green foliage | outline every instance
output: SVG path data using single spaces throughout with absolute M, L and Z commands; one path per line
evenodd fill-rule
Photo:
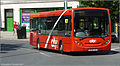
M 98 7 L 98 8 L 108 8 L 110 12 L 110 15 L 111 15 L 111 21 L 113 25 L 114 23 L 118 23 L 119 22 L 119 4 L 120 2 L 116 0 L 115 1 L 103 1 L 103 0 L 98 1 L 98 0 L 93 0 L 93 1 L 80 1 L 80 4 L 84 4 L 85 6 L 84 7 Z M 81 7 L 81 6 L 80 7 Z M 83 7 L 83 6 L 82 7 Z

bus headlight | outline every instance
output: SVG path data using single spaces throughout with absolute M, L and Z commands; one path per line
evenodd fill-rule
M 77 43 L 77 41 L 74 42 Z
M 109 40 L 105 42 L 107 43 L 111 42 L 109 41 Z
M 78 40 L 77 42 L 76 40 L 75 43 L 79 44 Z

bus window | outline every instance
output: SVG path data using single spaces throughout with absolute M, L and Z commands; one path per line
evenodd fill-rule
M 74 24 L 74 34 L 75 32 L 74 36 L 79 37 L 103 37 L 111 35 L 110 34 L 110 29 L 108 28 L 110 28 L 109 24 L 108 15 L 107 11 L 103 10 L 83 10 L 79 11 L 81 10 L 77 10 L 75 11 Z
M 55 29 L 54 34 L 56 34 L 58 36 L 64 36 L 65 34 L 65 27 L 64 18 L 62 17 L 59 21 Z M 57 16 L 57 18 L 58 18 L 58 17 Z
M 35 18 L 33 19 L 34 22 L 31 22 L 32 25 L 33 25 L 32 28 L 34 28 L 37 29 L 39 33 L 43 34 L 43 35 L 49 35 L 50 32 L 52 29 L 56 21 L 57 21 L 57 19 L 59 18 L 59 16 L 54 16 L 54 17 L 40 17 L 40 18 L 36 18 L 36 19 Z M 72 26 L 71 26 L 71 16 L 68 16 L 68 15 L 66 16 L 63 16 L 59 21 L 52 33 L 52 35 L 55 35 L 55 36 L 65 36 L 66 35 L 66 36 L 71 36 L 71 32 L 72 32 Z M 65 19 L 67 19 L 68 22 L 67 23 L 65 23 Z M 37 26 L 34 26 L 34 25 L 37 25 Z M 33 24 L 35 24 L 33 25 Z
M 41 34 L 40 24 L 40 20 L 42 19 L 38 18 L 37 19 L 37 34 Z
M 72 29 L 71 22 L 71 16 L 67 15 L 68 16 L 63 16 L 59 21 L 53 32 L 54 35 L 61 36 L 71 36 Z M 54 23 L 56 21 L 56 17 L 54 20 L 55 20 Z M 65 21 L 66 19 L 66 23 Z M 57 18 L 58 20 L 58 17 Z
M 46 23 L 46 18 L 44 17 L 39 18 L 40 20 L 40 24 L 41 34 L 46 34 L 46 25 L 45 21 Z
M 46 25 L 47 28 L 46 29 L 46 33 L 48 36 L 51 31 L 55 23 L 56 19 L 52 17 L 46 17 L 46 23 L 45 21 Z
M 36 25 L 37 23 L 36 18 L 31 18 L 30 21 L 31 21 L 30 25 L 31 27 L 31 31 L 35 31 L 37 29 Z
M 64 16 L 64 19 L 65 23 L 64 21 L 65 25 L 65 36 L 71 36 L 72 32 L 72 28 L 71 21 L 71 16 L 67 15 L 68 16 Z

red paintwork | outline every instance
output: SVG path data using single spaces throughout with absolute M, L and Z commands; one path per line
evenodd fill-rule
M 70 9 L 63 15 L 71 15 L 72 17 L 71 16 L 72 22 L 72 37 L 56 36 L 51 36 L 51 37 L 48 43 L 50 44 L 47 45 L 47 49 L 59 50 L 59 43 L 61 39 L 63 43 L 63 51 L 68 52 L 83 51 L 88 51 L 88 49 L 98 49 L 98 51 L 110 51 L 111 47 L 111 36 L 105 37 L 104 39 L 100 38 L 87 38 L 80 40 L 82 38 L 78 38 L 73 36 L 74 35 L 73 28 L 74 30 L 73 23 L 73 12 L 74 10 L 85 9 L 95 9 L 106 10 L 108 11 L 109 19 L 110 24 L 109 22 L 110 26 L 111 24 L 110 16 L 109 11 L 109 10 L 105 8 L 72 8 L 74 9 Z M 41 43 L 40 42 L 40 47 L 44 48 L 48 37 L 48 35 L 37 35 L 37 33 L 35 32 L 31 32 L 30 30 L 30 45 L 35 46 L 37 46 L 37 41 L 38 37 L 39 39 Z M 55 11 L 43 12 L 32 14 L 31 13 L 30 18 L 41 17 L 56 16 L 60 16 L 64 10 L 58 10 L 60 11 Z M 56 48 L 54 47 L 52 47 L 51 43 L 53 38 L 55 38 L 56 41 L 57 39 L 57 43 Z M 92 39 L 97 41 L 93 44 L 89 44 L 90 42 L 88 41 L 93 40 Z M 75 43 L 75 41 L 79 42 L 79 44 Z M 110 27 L 110 35 L 111 33 L 111 26 Z M 106 43 L 107 41 L 108 43 Z M 109 39 L 109 42 L 108 41 Z
M 98 49 L 98 51 L 109 51 L 111 48 L 111 37 L 105 37 L 104 39 L 100 38 L 86 38 L 80 41 L 79 39 L 81 38 L 74 38 L 73 41 L 73 50 L 71 51 L 88 51 L 88 49 Z M 93 44 L 90 44 L 89 40 L 93 40 L 92 39 L 97 41 Z M 75 41 L 79 42 L 79 44 L 75 43 Z M 108 43 L 106 43 L 107 41 Z M 109 39 L 109 42 L 108 41 Z
M 35 32 L 30 32 L 30 45 L 37 46 L 36 44 L 37 38 L 37 33 Z

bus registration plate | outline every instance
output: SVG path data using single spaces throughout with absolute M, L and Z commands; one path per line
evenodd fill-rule
M 98 51 L 98 49 L 88 49 L 88 51 Z

